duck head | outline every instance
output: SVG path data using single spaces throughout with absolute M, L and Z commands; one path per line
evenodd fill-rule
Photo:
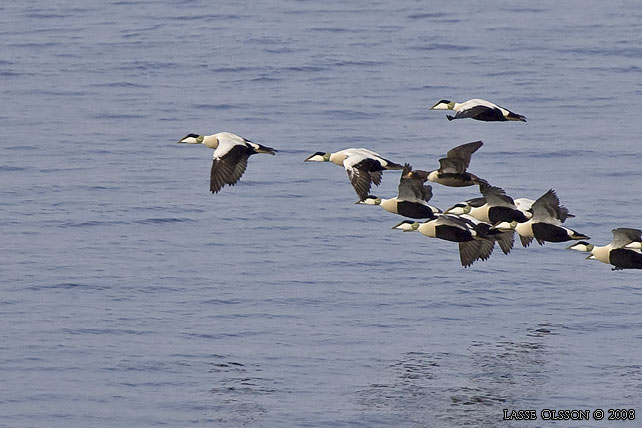
M 203 143 L 204 137 L 204 136 L 192 133 L 190 133 L 178 141 L 178 143 L 196 144 L 200 144 Z
M 504 222 L 497 223 L 497 224 L 491 227 L 491 230 L 499 230 L 503 232 L 506 231 L 513 231 L 517 227 L 518 223 L 517 221 L 513 221 L 509 222 L 504 221 Z
M 453 110 L 455 105 L 455 102 L 448 100 L 443 99 L 445 100 L 441 100 L 430 108 L 430 110 Z
M 420 224 L 419 222 L 415 222 L 407 220 L 405 220 L 392 227 L 394 228 L 392 229 L 396 229 L 404 231 L 404 232 L 415 231 L 419 228 Z
M 578 241 L 578 242 L 574 244 L 567 247 L 565 248 L 583 252 L 591 252 L 595 246 L 586 241 Z
M 320 152 L 316 152 L 305 159 L 304 162 L 326 162 L 330 161 L 330 159 L 331 153 Z
M 372 195 L 368 195 L 365 199 L 355 202 L 355 204 L 374 205 L 380 205 L 382 201 L 382 198 Z
M 452 207 L 446 210 L 444 214 L 451 214 L 460 215 L 469 214 L 472 208 L 469 203 L 457 203 Z
M 191 133 L 179 140 L 178 143 L 197 144 L 203 144 L 209 148 L 214 149 L 218 147 L 219 142 L 218 138 L 219 134 L 207 135 L 200 135 Z

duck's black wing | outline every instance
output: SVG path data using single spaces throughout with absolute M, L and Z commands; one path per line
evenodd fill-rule
M 232 185 L 236 184 L 246 170 L 248 157 L 252 154 L 253 150 L 243 145 L 235 145 L 222 154 L 218 154 L 215 150 L 210 177 L 210 192 L 217 193 L 225 185 Z
M 446 157 L 439 160 L 441 166 L 439 172 L 442 173 L 464 173 L 470 164 L 472 154 L 478 150 L 483 145 L 483 141 L 474 141 L 476 142 L 467 143 L 456 147 L 448 151 Z
M 425 183 L 427 180 L 427 172 L 423 171 L 412 171 L 410 164 L 405 164 L 398 188 L 398 200 L 413 202 L 413 201 L 426 202 L 432 198 L 432 187 Z
M 617 228 L 612 230 L 613 238 L 613 246 L 616 248 L 621 248 L 632 242 L 642 242 L 642 231 L 638 229 L 628 228 Z

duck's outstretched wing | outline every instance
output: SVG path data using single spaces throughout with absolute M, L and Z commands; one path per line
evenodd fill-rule
M 247 165 L 247 161 L 251 153 L 250 149 L 243 145 L 234 145 L 228 148 L 222 147 L 226 150 L 219 151 L 218 147 L 214 154 L 210 177 L 210 192 L 217 193 L 225 185 L 233 185 L 237 183 L 246 170 Z
M 403 201 L 416 202 L 428 202 L 432 197 L 432 186 L 426 184 L 428 172 L 424 171 L 412 171 L 410 164 L 405 164 L 404 167 L 398 188 L 398 199 Z
M 621 248 L 632 242 L 642 242 L 642 231 L 638 229 L 628 228 L 617 228 L 612 230 L 613 238 L 613 247 L 617 248 Z
M 448 151 L 446 157 L 439 160 L 440 164 L 440 173 L 464 173 L 470 164 L 472 154 L 476 151 L 483 145 L 483 141 L 474 141 L 476 142 L 467 143 L 456 147 Z
M 545 194 L 540 197 L 533 203 L 531 208 L 533 215 L 533 219 L 538 220 L 555 219 L 564 222 L 567 217 L 572 217 L 567 208 L 561 205 L 558 197 L 553 189 L 549 189 Z
M 379 185 L 381 183 L 383 167 L 379 161 L 368 157 L 358 156 L 348 156 L 343 163 L 351 183 L 360 199 L 363 200 L 367 198 L 370 192 L 371 184 Z

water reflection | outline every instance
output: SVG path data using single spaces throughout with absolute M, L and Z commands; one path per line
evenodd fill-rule
M 527 330 L 525 340 L 518 341 L 504 340 L 493 342 L 478 341 L 471 343 L 463 354 L 436 353 L 417 351 L 404 353 L 399 360 L 389 364 L 378 381 L 359 391 L 357 401 L 364 414 L 381 421 L 389 419 L 398 421 L 397 426 L 424 426 L 428 425 L 435 427 L 492 426 L 502 420 L 504 408 L 536 408 L 548 381 L 546 338 L 555 333 L 557 327 L 549 325 L 538 325 Z M 513 426 L 510 421 L 502 421 L 503 426 Z
M 261 371 L 260 367 L 235 361 L 225 355 L 214 355 L 208 374 L 213 377 L 212 381 L 214 385 L 210 391 L 213 396 L 215 412 L 218 416 L 217 421 L 218 426 L 249 426 L 261 421 L 268 411 L 259 403 L 258 397 L 276 392 L 274 381 L 261 376 Z

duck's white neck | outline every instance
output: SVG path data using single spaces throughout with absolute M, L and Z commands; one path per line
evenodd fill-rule
M 612 250 L 612 246 L 613 245 L 610 244 L 603 246 L 594 246 L 591 252 L 595 257 L 595 258 L 601 262 L 608 264 L 610 264 L 609 259 L 609 255 L 611 248 Z
M 418 229 L 424 236 L 431 237 L 433 238 L 436 237 L 436 228 L 435 221 L 428 221 L 430 222 L 421 223 Z
M 514 228 L 516 232 L 520 235 L 524 237 L 529 237 L 533 238 L 534 236 L 532 228 L 532 222 L 530 219 L 529 221 L 521 223 L 517 223 Z
M 381 199 L 379 205 L 385 210 L 392 213 L 397 213 L 397 200 L 396 198 L 393 198 L 389 199 Z

